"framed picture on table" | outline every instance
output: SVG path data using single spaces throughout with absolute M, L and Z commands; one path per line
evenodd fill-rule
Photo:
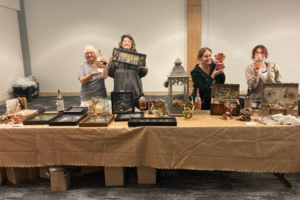
M 177 126 L 177 122 L 176 118 L 139 118 L 131 118 L 130 120 L 129 118 L 128 125 L 129 127 L 142 126 Z
M 79 127 L 107 127 L 114 119 L 114 115 L 89 115 L 79 123 Z
M 126 113 L 134 113 L 135 103 L 133 97 L 133 92 L 111 92 L 112 111 L 113 114 Z
M 84 114 L 88 111 L 88 107 L 73 106 L 69 108 L 64 111 L 65 114 Z
M 111 59 L 116 62 L 126 63 L 127 64 L 139 66 L 145 66 L 146 58 L 147 56 L 144 54 L 134 52 L 125 50 L 123 49 L 114 48 L 112 54 L 113 58 Z
M 115 121 L 127 121 L 132 118 L 143 118 L 144 114 L 143 112 L 137 112 L 135 113 L 120 113 L 116 116 Z
M 28 119 L 23 121 L 23 124 L 26 125 L 42 125 L 49 124 L 51 120 L 53 120 L 63 114 L 61 113 L 42 113 L 37 115 L 36 115 Z
M 74 126 L 78 125 L 78 123 L 87 115 L 85 114 L 63 114 L 58 117 L 50 121 L 49 124 L 51 126 Z

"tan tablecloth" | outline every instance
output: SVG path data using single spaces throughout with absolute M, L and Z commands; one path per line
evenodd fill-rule
M 157 168 L 174 169 L 217 170 L 224 170 L 258 172 L 300 172 L 300 126 L 268 126 L 260 124 L 246 126 L 246 122 L 221 120 L 219 116 L 213 116 L 203 113 L 195 116 L 191 121 L 187 121 L 182 118 L 177 118 L 178 127 L 143 127 L 129 128 L 126 122 L 114 122 L 108 127 L 97 127 L 85 128 L 76 126 L 52 127 L 45 125 L 14 127 L 7 125 L 0 125 L 0 167 L 27 167 L 56 165 L 129 166 L 149 166 Z

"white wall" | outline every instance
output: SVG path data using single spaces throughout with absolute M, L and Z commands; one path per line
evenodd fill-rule
M 143 79 L 144 91 L 166 91 L 162 84 L 167 78 L 166 76 L 171 70 L 174 65 L 174 61 L 179 57 L 185 65 L 186 61 L 186 32 L 187 28 L 186 15 L 187 5 L 186 0 L 154 0 L 148 1 L 134 0 L 52 0 L 25 0 L 25 10 L 27 25 L 32 68 L 33 75 L 37 78 L 40 83 L 41 92 L 54 92 L 59 88 L 64 92 L 80 92 L 80 84 L 78 80 L 78 70 L 79 66 L 84 60 L 83 52 L 84 46 L 91 44 L 97 48 L 102 50 L 103 55 L 107 58 L 111 54 L 113 47 L 118 47 L 118 43 L 122 34 L 129 33 L 133 36 L 137 45 L 138 52 L 147 54 L 147 66 L 149 69 L 149 74 Z M 113 79 L 109 77 L 106 81 L 107 90 L 112 92 L 113 86 Z
M 269 53 L 269 60 L 276 62 L 281 69 L 283 82 L 289 82 L 300 83 L 300 69 L 297 63 L 300 51 L 300 26 L 299 24 L 300 14 L 299 10 L 300 6 L 300 0 L 290 0 L 286 1 L 278 0 L 253 0 L 249 1 L 245 0 L 202 0 L 202 46 L 207 46 L 213 49 L 213 55 L 219 52 L 223 52 L 227 55 L 226 62 L 226 82 L 231 83 L 239 83 L 242 90 L 246 90 L 247 86 L 244 73 L 246 66 L 251 63 L 251 54 L 252 50 L 256 45 L 261 44 L 265 45 L 268 49 Z
M 0 34 L 0 67 L 1 71 L 0 76 L 0 101 L 5 100 L 11 98 L 12 86 L 18 77 L 24 77 L 24 71 L 20 38 L 17 11 L 20 9 L 19 0 L 0 0 L 0 25 L 1 29 Z

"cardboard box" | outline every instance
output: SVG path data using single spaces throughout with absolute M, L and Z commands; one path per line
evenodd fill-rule
M 33 179 L 39 176 L 39 168 L 37 167 L 32 167 L 28 168 L 28 177 L 29 179 Z
M 143 167 L 137 167 L 137 174 L 138 184 L 156 184 L 157 170 L 155 168 L 142 166 Z
M 62 171 L 58 171 L 60 172 L 50 172 L 51 187 L 51 191 L 54 192 L 60 192 L 67 191 L 67 190 L 69 187 L 71 182 L 70 177 L 70 172 L 66 173 Z
M 229 109 L 225 106 L 227 102 L 228 103 L 235 104 L 235 108 L 232 111 L 232 115 L 235 116 L 239 116 L 240 112 L 239 92 L 239 84 L 213 84 L 211 90 L 211 99 L 210 114 L 213 115 L 223 115 Z
M 103 167 L 95 166 L 81 166 L 81 173 L 83 174 L 92 173 L 96 172 L 103 171 Z
M 41 178 L 50 179 L 49 174 L 49 172 L 48 167 L 39 167 L 39 177 Z
M 1 186 L 5 183 L 6 179 L 6 173 L 5 168 L 0 168 L 0 186 Z
M 28 177 L 28 168 L 19 168 L 11 167 L 7 167 L 6 170 L 7 180 L 12 183 L 15 184 L 17 184 L 27 179 Z
M 125 168 L 123 167 L 104 167 L 105 181 L 105 185 L 108 186 L 122 186 L 124 185 L 125 171 L 124 172 Z

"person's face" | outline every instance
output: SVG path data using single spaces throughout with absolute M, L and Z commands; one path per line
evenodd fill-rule
M 265 55 L 263 53 L 261 48 L 258 48 L 255 53 L 254 57 L 258 58 L 262 58 L 264 60 L 265 59 Z
M 208 64 L 207 65 L 211 64 L 212 60 L 211 52 L 207 50 L 208 51 L 205 51 L 203 55 L 203 56 L 198 60 L 204 64 Z
M 93 51 L 86 51 L 85 54 L 86 60 L 90 62 L 90 61 L 94 61 L 95 59 L 95 52 Z
M 125 37 L 122 42 L 122 45 L 123 49 L 128 50 L 130 50 L 132 46 L 132 41 L 127 37 Z

